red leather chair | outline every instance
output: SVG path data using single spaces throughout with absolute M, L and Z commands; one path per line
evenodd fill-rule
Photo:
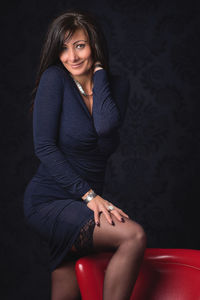
M 143 262 L 135 285 L 130 300 L 200 300 L 200 250 L 184 249 L 170 249 L 146 248 Z M 82 300 L 103 300 L 103 288 L 104 274 L 108 263 L 113 254 L 110 252 L 104 252 L 102 253 L 89 255 L 78 259 L 75 266 L 76 274 L 82 298 Z

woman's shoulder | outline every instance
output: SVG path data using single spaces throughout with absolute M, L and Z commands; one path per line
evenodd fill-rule
M 66 86 L 66 83 L 70 82 L 69 74 L 63 68 L 58 65 L 54 64 L 47 67 L 43 72 L 40 79 L 40 83 L 43 83 L 48 86 L 55 87 L 55 88 L 59 86 L 59 87 L 63 87 Z
M 55 64 L 51 65 L 45 69 L 45 72 L 44 70 L 43 74 L 54 75 L 54 76 L 56 75 L 62 77 L 66 77 L 66 75 L 69 76 L 67 71 L 63 70 L 65 69 L 63 68 L 58 64 Z

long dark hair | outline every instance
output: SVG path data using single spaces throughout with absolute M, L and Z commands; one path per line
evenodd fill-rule
M 87 32 L 89 38 L 89 42 L 91 49 L 92 54 L 94 61 L 100 61 L 104 69 L 107 71 L 108 77 L 110 77 L 109 66 L 109 54 L 106 39 L 102 30 L 100 26 L 97 21 L 97 16 L 85 10 L 75 9 L 69 9 L 64 13 L 56 17 L 50 24 L 48 28 L 42 48 L 40 56 L 40 60 L 39 65 L 36 76 L 35 86 L 31 93 L 31 103 L 30 112 L 33 113 L 34 101 L 35 97 L 41 76 L 44 71 L 51 65 L 58 65 L 63 68 L 68 72 L 61 62 L 59 58 L 59 54 L 61 53 L 64 40 L 66 41 L 65 36 L 67 30 L 68 32 L 67 40 L 71 37 L 76 30 L 82 28 Z

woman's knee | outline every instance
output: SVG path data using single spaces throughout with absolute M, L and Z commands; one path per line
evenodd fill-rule
M 124 216 L 125 221 L 124 223 L 120 222 L 113 214 L 112 218 L 115 224 L 115 226 L 111 226 L 106 219 L 106 218 L 103 213 L 102 215 L 101 213 L 100 222 L 101 225 L 99 229 L 99 227 L 95 227 L 93 239 L 95 249 L 101 249 L 99 250 L 106 249 L 116 249 L 125 242 L 127 243 L 127 241 L 131 244 L 137 244 L 138 247 L 145 248 L 146 246 L 146 235 L 144 230 L 143 227 L 134 221 L 125 217 Z
M 130 219 L 129 219 L 125 222 L 127 222 L 127 229 L 125 232 L 124 237 L 124 241 L 127 242 L 132 242 L 135 244 L 136 244 L 142 248 L 144 248 L 146 247 L 147 239 L 146 233 L 141 225 L 134 221 Z
M 143 250 L 146 248 L 147 241 L 147 237 L 145 232 L 142 226 L 140 224 L 140 228 L 138 229 L 134 238 L 134 240 L 137 244 L 138 247 Z

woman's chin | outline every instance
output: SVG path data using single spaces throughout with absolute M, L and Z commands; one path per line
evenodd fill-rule
M 75 70 L 77 71 L 73 70 L 69 70 L 69 72 L 71 73 L 72 77 L 73 75 L 76 76 L 88 75 L 89 71 L 90 73 L 92 69 L 90 68 L 91 69 L 86 68 L 88 69 L 80 70 Z

